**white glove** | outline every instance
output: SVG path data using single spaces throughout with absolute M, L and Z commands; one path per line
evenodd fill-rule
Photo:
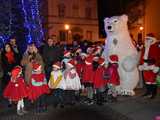
M 160 68 L 155 66 L 153 70 L 154 73 L 158 73 L 158 72 Z

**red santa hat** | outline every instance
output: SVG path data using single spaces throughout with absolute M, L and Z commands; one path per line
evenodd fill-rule
M 22 72 L 22 68 L 20 66 L 16 66 L 16 68 L 15 66 L 11 72 L 11 76 L 14 78 L 15 78 Z
M 118 63 L 119 60 L 117 55 L 114 54 L 109 56 L 109 61 L 113 63 Z
M 100 46 L 96 46 L 95 51 L 95 52 L 93 53 L 98 54 L 100 53 L 102 48 Z
M 71 67 L 74 67 L 76 65 L 76 61 L 73 59 L 72 59 L 66 63 Z
M 98 61 L 98 62 L 100 65 L 104 65 L 105 63 L 105 59 L 101 57 L 100 57 Z
M 81 53 L 80 56 L 88 57 L 87 56 L 87 54 L 85 53 Z
M 71 53 L 71 52 L 66 50 L 65 52 L 64 50 L 64 57 L 69 57 Z
M 157 40 L 154 34 L 155 33 L 148 33 L 145 38 L 145 40 L 151 40 L 152 42 L 153 45 Z
M 99 59 L 99 57 L 98 56 L 94 56 L 93 59 L 93 61 L 98 61 Z
M 41 65 L 38 63 L 34 62 L 32 65 L 33 70 L 35 71 L 39 71 L 41 69 Z
M 92 53 L 94 49 L 93 47 L 88 47 L 87 49 L 87 53 Z
M 93 60 L 93 56 L 88 56 L 85 61 L 86 64 L 88 65 L 92 64 Z
M 62 68 L 61 67 L 61 63 L 59 61 L 55 63 L 51 66 L 58 69 Z

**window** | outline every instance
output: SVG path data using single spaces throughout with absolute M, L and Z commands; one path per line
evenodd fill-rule
M 88 40 L 92 40 L 92 31 L 86 31 L 86 39 Z
M 77 5 L 73 5 L 72 7 L 73 13 L 73 17 L 78 17 L 79 15 L 79 6 Z
M 86 7 L 88 8 L 85 8 L 85 17 L 87 18 L 91 18 L 92 16 L 92 9 L 90 7 Z
M 65 17 L 65 10 L 66 8 L 64 4 L 59 4 L 58 7 L 58 13 L 59 17 Z
M 62 30 L 63 31 L 59 31 L 59 35 L 60 41 L 67 41 L 67 36 L 68 36 L 67 32 Z

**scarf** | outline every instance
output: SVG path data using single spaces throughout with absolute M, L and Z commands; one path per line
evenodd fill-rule
M 10 52 L 8 52 L 4 55 L 6 56 L 8 61 L 10 64 L 14 63 L 15 59 L 14 58 L 14 54 L 11 50 Z

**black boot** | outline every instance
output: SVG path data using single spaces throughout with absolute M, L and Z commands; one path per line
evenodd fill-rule
M 144 97 L 151 95 L 151 88 L 152 90 L 151 85 L 146 84 L 146 92 L 141 96 Z
M 149 98 L 154 99 L 156 97 L 157 93 L 157 86 L 155 85 L 151 85 L 151 89 L 152 87 L 151 92 L 151 97 Z
M 97 93 L 96 97 L 97 95 L 97 102 L 96 100 L 97 105 L 101 105 L 99 106 L 103 105 L 103 98 L 102 93 Z

